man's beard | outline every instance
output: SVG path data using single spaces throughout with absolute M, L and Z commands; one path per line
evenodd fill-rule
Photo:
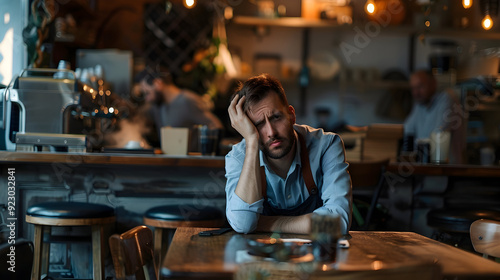
M 290 131 L 286 138 L 279 137 L 275 137 L 268 140 L 266 143 L 261 145 L 261 148 L 265 156 L 272 159 L 280 159 L 287 155 L 292 149 L 295 142 L 295 138 L 294 131 L 293 127 L 291 127 Z M 282 148 L 278 150 L 274 151 L 272 151 L 268 148 L 270 143 L 271 143 L 276 140 L 279 140 L 286 144 L 287 141 L 289 143 L 288 144 Z
M 165 102 L 162 92 L 158 90 L 154 90 L 153 95 L 154 93 L 154 101 L 153 99 L 154 104 L 159 105 L 163 104 Z

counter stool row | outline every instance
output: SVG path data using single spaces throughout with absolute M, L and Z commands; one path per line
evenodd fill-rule
M 49 274 L 49 256 L 50 244 L 43 244 L 51 239 L 51 231 L 52 227 L 69 226 L 89 226 L 91 229 L 93 280 L 105 280 L 104 271 L 105 245 L 104 227 L 115 222 L 116 219 L 114 209 L 108 206 L 94 203 L 72 202 L 47 202 L 35 204 L 29 207 L 26 213 L 26 222 L 34 225 L 34 256 L 31 280 L 40 280 L 43 274 Z M 144 215 L 144 224 L 154 227 L 154 246 L 155 266 L 159 268 L 161 264 L 161 258 L 168 247 L 162 248 L 164 228 L 171 237 L 177 227 L 222 227 L 225 223 L 225 217 L 217 207 L 205 206 L 201 209 L 195 205 L 178 204 L 151 208 Z M 70 238 L 64 238 L 64 242 L 75 242 Z

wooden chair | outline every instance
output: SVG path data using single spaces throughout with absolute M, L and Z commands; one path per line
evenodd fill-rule
M 470 231 L 471 241 L 473 245 L 475 251 L 482 253 L 484 258 L 488 258 L 490 256 L 500 258 L 500 222 L 498 221 L 484 219 L 480 219 L 472 223 L 470 227 Z
M 148 270 L 144 268 L 153 261 L 153 235 L 151 230 L 145 226 L 138 226 L 121 234 L 113 234 L 109 239 L 109 244 L 114 266 L 116 279 L 120 280 L 125 278 L 134 274 L 137 280 L 149 279 L 149 275 Z M 157 270 L 155 266 L 155 279 L 157 278 L 156 273 Z
M 364 220 L 359 216 L 360 214 L 356 212 L 357 208 L 353 209 L 353 214 L 359 225 L 363 229 L 367 229 L 370 223 L 380 195 L 382 190 L 386 183 L 384 174 L 387 166 L 389 163 L 389 159 L 388 158 L 381 160 L 367 161 L 353 162 L 349 162 L 348 172 L 350 173 L 353 191 L 353 195 L 367 196 L 371 197 L 371 202 Z

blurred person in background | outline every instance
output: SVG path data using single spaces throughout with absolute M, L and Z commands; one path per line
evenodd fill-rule
M 420 70 L 413 73 L 410 78 L 410 86 L 414 104 L 410 114 L 405 121 L 404 126 L 404 136 L 412 135 L 415 140 L 429 138 L 431 137 L 431 133 L 435 131 L 450 131 L 451 136 L 450 145 L 449 162 L 457 164 L 464 163 L 466 141 L 465 132 L 465 121 L 462 107 L 451 93 L 447 91 L 437 92 L 437 82 L 431 71 Z
M 182 89 L 175 85 L 171 74 L 167 72 L 153 72 L 145 70 L 138 74 L 137 81 L 139 81 L 140 88 L 144 95 L 147 114 L 155 128 L 155 131 L 159 136 L 161 128 L 167 126 L 192 128 L 196 125 L 206 125 L 211 129 L 224 129 L 220 119 L 210 111 L 210 105 L 199 95 L 187 89 Z M 148 138 L 153 146 L 160 147 L 159 137 L 155 141 L 152 136 Z

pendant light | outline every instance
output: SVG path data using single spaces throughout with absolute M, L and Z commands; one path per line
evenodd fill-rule
M 482 27 L 486 30 L 490 30 L 491 29 L 493 25 L 493 21 L 489 14 L 487 13 L 485 17 L 483 19 L 481 23 Z
M 374 14 L 375 12 L 376 7 L 375 5 L 375 1 L 373 0 L 368 0 L 365 5 L 365 10 L 367 14 Z

